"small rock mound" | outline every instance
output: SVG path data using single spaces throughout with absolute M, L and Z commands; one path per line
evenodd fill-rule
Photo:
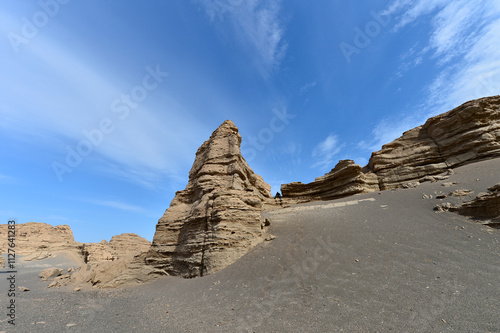
M 260 212 L 264 203 L 271 200 L 270 186 L 264 182 L 262 178 L 254 173 L 240 153 L 241 138 L 237 128 L 232 121 L 226 120 L 198 150 L 194 163 L 189 174 L 189 180 L 185 189 L 178 192 L 163 216 L 158 223 L 151 248 L 146 258 L 146 263 L 171 275 L 189 278 L 211 274 L 227 266 L 242 256 L 264 239 L 265 224 Z
M 451 211 L 454 211 L 462 215 L 469 216 L 475 219 L 482 220 L 491 220 L 495 222 L 500 222 L 500 183 L 493 186 L 488 189 L 489 193 L 478 194 L 476 199 L 465 203 L 455 208 L 451 209 Z

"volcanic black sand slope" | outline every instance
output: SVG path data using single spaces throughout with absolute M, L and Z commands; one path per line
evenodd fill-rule
M 438 204 L 467 202 L 500 181 L 500 158 L 459 167 L 445 180 L 421 183 L 419 187 L 361 194 L 334 201 L 313 202 L 263 213 L 272 222 L 269 231 L 276 239 L 261 243 L 235 263 L 217 273 L 199 278 L 189 279 L 166 277 L 142 286 L 105 290 L 83 290 L 76 292 L 70 286 L 57 289 L 48 288 L 36 275 L 45 267 L 56 266 L 68 268 L 75 264 L 70 257 L 56 256 L 40 261 L 21 262 L 18 268 L 18 284 L 31 290 L 17 293 L 16 330 L 9 327 L 4 316 L 0 324 L 0 332 L 391 332 L 500 332 L 500 230 L 483 225 L 483 221 L 478 221 L 450 212 L 438 212 L 434 209 Z M 465 196 L 449 196 L 455 190 L 467 190 Z M 2 274 L 1 290 L 6 290 L 6 274 Z

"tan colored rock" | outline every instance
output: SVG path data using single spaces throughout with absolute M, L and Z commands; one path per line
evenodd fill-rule
M 124 233 L 120 235 L 116 235 L 112 237 L 108 244 L 117 254 L 118 258 L 127 257 L 133 257 L 139 254 L 146 252 L 150 249 L 151 242 L 136 234 L 132 233 Z
M 60 287 L 68 285 L 74 285 L 78 286 L 87 285 L 98 288 L 114 288 L 126 285 L 140 284 L 152 281 L 163 275 L 167 275 L 164 271 L 145 264 L 146 252 L 134 257 L 126 257 L 111 261 L 103 261 L 86 264 L 69 274 L 58 277 L 54 281 L 49 287 Z
M 483 220 L 487 220 L 500 221 L 500 183 L 494 186 L 489 188 L 489 193 L 482 193 L 478 194 L 474 200 L 464 203 L 455 208 L 450 210 L 458 213 L 462 215 L 469 216 L 475 219 Z
M 105 239 L 98 243 L 86 243 L 82 245 L 81 252 L 84 258 L 84 263 L 91 263 L 105 261 L 112 261 L 126 257 L 134 257 L 134 256 L 148 251 L 152 243 L 134 233 L 124 233 L 124 234 L 113 236 L 108 244 Z
M 66 225 L 59 225 L 54 227 L 46 223 L 28 222 L 29 223 L 16 224 L 16 254 L 23 255 L 28 255 L 34 258 L 39 257 L 44 258 L 48 256 L 50 252 L 69 250 L 77 251 L 79 244 L 75 241 L 70 227 Z M 8 224 L 0 224 L 0 250 L 5 253 L 8 248 L 7 240 L 8 228 Z
M 5 260 L 1 254 L 1 251 L 0 253 L 0 268 L 4 268 L 6 262 L 5 261 Z
M 341 161 L 331 172 L 309 184 L 293 183 L 282 185 L 283 199 L 291 198 L 298 202 L 333 199 L 359 193 L 391 189 L 401 187 L 411 187 L 419 182 L 429 181 L 433 182 L 446 180 L 453 172 L 452 168 L 473 162 L 491 158 L 500 157 L 500 96 L 494 96 L 470 101 L 450 111 L 428 119 L 425 124 L 403 133 L 401 137 L 383 146 L 381 150 L 372 153 L 368 166 L 362 169 L 351 161 Z
M 58 276 L 62 275 L 63 271 L 62 269 L 54 267 L 49 267 L 51 268 L 44 269 L 39 275 L 40 278 L 45 281 L 51 278 L 54 278 Z
M 99 262 L 102 261 L 111 261 L 116 260 L 118 256 L 116 252 L 109 244 L 106 240 L 102 240 L 101 242 L 97 243 L 86 243 L 82 245 L 81 252 L 85 263 Z
M 281 191 L 284 198 L 299 198 L 304 201 L 327 200 L 335 199 L 349 196 L 360 193 L 366 193 L 380 190 L 379 189 L 377 176 L 373 173 L 364 170 L 358 165 L 351 160 L 342 160 L 328 173 L 321 177 L 316 178 L 314 182 L 304 184 L 300 182 L 295 182 L 281 185 Z
M 437 175 L 446 171 L 451 168 L 463 165 L 472 162 L 500 156 L 500 96 L 494 96 L 470 101 L 450 111 L 428 119 L 425 124 L 406 132 L 399 138 L 390 143 L 383 146 L 381 150 L 373 153 L 369 163 L 369 167 L 378 177 L 381 190 L 399 187 L 403 184 L 429 176 Z
M 466 196 L 474 192 L 474 190 L 468 189 L 460 189 L 458 190 L 453 191 L 448 195 L 455 197 L 461 197 Z
M 113 236 L 109 242 L 105 240 L 98 243 L 79 243 L 74 241 L 73 235 L 69 226 L 53 226 L 43 223 L 30 222 L 16 225 L 16 253 L 22 254 L 25 261 L 40 260 L 50 257 L 53 253 L 61 251 L 72 254 L 76 259 L 86 264 L 84 269 L 68 269 L 68 274 L 61 275 L 63 270 L 56 268 L 51 268 L 43 271 L 39 274 L 44 280 L 54 278 L 49 287 L 58 287 L 73 283 L 78 284 L 88 283 L 100 287 L 112 287 L 120 285 L 152 280 L 165 272 L 158 272 L 153 268 L 145 264 L 145 253 L 149 250 L 151 242 L 135 234 L 129 233 Z M 7 252 L 7 225 L 0 225 L 0 249 Z M 142 255 L 142 261 L 134 257 Z
M 189 175 L 189 182 L 184 190 L 178 192 L 163 216 L 158 223 L 151 248 L 146 257 L 146 263 L 171 275 L 186 277 L 194 277 L 206 275 L 217 271 L 227 266 L 242 256 L 264 239 L 265 228 L 261 214 L 263 203 L 272 200 L 269 185 L 265 183 L 261 177 L 255 174 L 245 161 L 240 152 L 241 137 L 235 124 L 229 120 L 224 122 L 198 150 Z

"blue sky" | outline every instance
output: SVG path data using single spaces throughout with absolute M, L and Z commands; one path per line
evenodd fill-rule
M 496 0 L 286 1 L 243 0 L 99 1 L 63 0 L 22 1 L 6 0 L 0 7 L 0 141 L 0 222 L 15 218 L 19 224 L 30 221 L 70 225 L 77 241 L 96 242 L 124 232 L 133 232 L 151 240 L 157 223 L 176 192 L 185 188 L 196 150 L 226 118 L 234 121 L 243 137 L 242 151 L 250 166 L 278 191 L 280 184 L 295 181 L 309 182 L 331 170 L 340 159 L 352 159 L 365 166 L 372 152 L 432 116 L 448 110 L 468 100 L 500 93 L 500 2 Z

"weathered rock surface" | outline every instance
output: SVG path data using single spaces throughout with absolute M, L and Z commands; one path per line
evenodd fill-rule
M 137 283 L 154 279 L 162 273 L 145 264 L 145 254 L 149 250 L 151 243 L 147 240 L 135 234 L 129 233 L 113 236 L 109 242 L 105 240 L 98 243 L 83 243 L 75 242 L 71 229 L 68 225 L 53 226 L 44 223 L 30 222 L 22 224 L 16 224 L 16 254 L 23 255 L 22 260 L 27 261 L 44 259 L 59 251 L 69 252 L 84 265 L 68 272 L 70 274 L 62 274 L 62 269 L 54 268 L 45 270 L 39 275 L 45 280 L 55 277 L 49 287 L 58 287 L 72 283 L 79 284 L 88 284 L 100 287 L 114 287 L 125 284 Z M 7 252 L 7 225 L 0 225 L 0 248 L 1 252 Z
M 113 261 L 107 260 L 84 265 L 71 272 L 70 274 L 66 274 L 56 277 L 49 287 L 60 287 L 68 285 L 83 287 L 81 286 L 90 286 L 100 288 L 114 288 L 126 285 L 140 284 L 152 281 L 161 276 L 166 274 L 163 270 L 159 270 L 145 263 L 146 252 L 132 257 L 121 258 Z
M 406 132 L 399 138 L 388 144 L 384 145 L 380 151 L 373 153 L 369 163 L 369 169 L 378 176 L 381 190 L 399 187 L 403 184 L 431 175 L 436 175 L 444 172 L 448 169 L 466 164 L 471 162 L 500 156 L 500 96 L 494 96 L 470 101 L 450 111 L 428 119 L 425 124 Z
M 227 266 L 242 256 L 258 243 L 264 240 L 265 226 L 261 213 L 263 203 L 271 200 L 270 186 L 264 182 L 262 178 L 254 173 L 240 153 L 241 137 L 235 124 L 228 120 L 223 123 L 197 151 L 195 160 L 189 175 L 189 180 L 185 189 L 178 192 L 163 216 L 158 223 L 151 248 L 146 257 L 146 262 L 156 268 L 163 270 L 170 275 L 186 277 L 195 277 L 213 273 Z
M 469 216 L 475 219 L 484 220 L 491 220 L 496 222 L 500 222 L 500 184 L 498 184 L 489 188 L 489 193 L 479 194 L 477 196 L 474 200 L 464 203 L 456 207 L 449 209 L 462 215 Z
M 135 234 L 129 233 L 124 233 L 124 234 L 113 236 L 109 243 L 105 239 L 98 243 L 83 243 L 81 252 L 85 263 L 89 263 L 105 261 L 112 261 L 126 257 L 134 257 L 134 256 L 149 250 L 151 242 Z
M 68 250 L 78 252 L 79 243 L 75 242 L 71 228 L 66 225 L 59 225 L 54 227 L 46 223 L 28 222 L 29 223 L 16 224 L 16 229 L 15 246 L 16 254 L 27 256 L 23 260 L 31 260 L 39 258 L 47 258 L 52 252 Z M 0 249 L 3 253 L 7 252 L 8 246 L 7 240 L 8 228 L 8 224 L 0 224 Z
M 450 111 L 428 119 L 425 124 L 403 133 L 401 137 L 383 146 L 381 150 L 373 153 L 367 166 L 363 169 L 352 162 L 341 161 L 331 172 L 309 184 L 295 183 L 285 184 L 281 187 L 284 198 L 295 198 L 299 201 L 328 200 L 359 193 L 405 187 L 416 182 L 445 180 L 447 176 L 442 174 L 451 172 L 452 168 L 464 165 L 473 162 L 491 158 L 500 157 L 500 96 L 494 96 L 470 101 Z
M 342 160 L 328 173 L 321 177 L 316 178 L 314 182 L 306 184 L 300 182 L 296 182 L 285 184 L 281 186 L 281 192 L 286 199 L 290 198 L 299 197 L 304 201 L 327 200 L 335 199 L 362 193 L 374 192 L 379 190 L 378 179 L 375 174 L 363 169 L 351 160 Z
M 51 268 L 44 269 L 39 275 L 40 278 L 45 281 L 50 278 L 54 278 L 58 276 L 62 275 L 63 271 L 62 269 L 54 267 L 49 267 Z

